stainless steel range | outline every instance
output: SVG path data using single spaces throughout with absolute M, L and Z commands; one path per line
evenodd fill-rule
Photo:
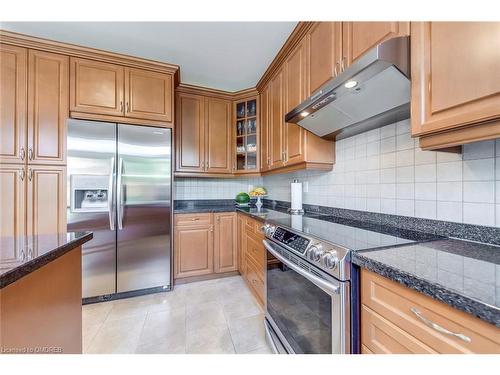
M 267 224 L 263 227 L 266 237 L 264 242 L 268 255 L 266 278 L 266 331 L 269 341 L 275 352 L 282 353 L 350 353 L 350 263 L 349 250 L 325 241 L 285 227 Z
M 362 223 L 326 216 L 310 217 L 295 215 L 269 216 L 262 229 L 265 234 L 264 244 L 267 252 L 266 291 L 266 317 L 265 321 L 267 338 L 276 353 L 357 353 L 359 349 L 358 288 L 357 268 L 351 267 L 351 255 L 352 251 L 414 243 L 410 232 L 392 234 L 381 226 L 377 228 Z

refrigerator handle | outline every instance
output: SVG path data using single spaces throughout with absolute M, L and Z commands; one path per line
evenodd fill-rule
M 123 201 L 122 194 L 122 176 L 123 162 L 123 158 L 120 157 L 119 159 L 117 171 L 118 175 L 117 176 L 117 199 L 116 199 L 118 207 L 118 229 L 121 230 L 123 229 L 123 204 L 122 199 Z
M 114 179 L 115 173 L 114 169 L 115 165 L 115 159 L 113 156 L 111 159 L 111 171 L 109 176 L 108 189 L 108 211 L 110 228 L 111 230 L 115 230 L 115 218 L 114 211 L 115 213 L 113 201 L 114 195 Z

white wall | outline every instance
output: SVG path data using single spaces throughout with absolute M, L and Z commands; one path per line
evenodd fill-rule
M 262 186 L 262 178 L 247 178 L 227 179 L 205 178 L 177 178 L 174 182 L 174 199 L 178 200 L 189 199 L 187 200 L 200 199 L 234 199 L 239 192 L 248 192 L 253 186 Z
M 289 174 L 268 176 L 264 177 L 264 185 L 268 190 L 270 199 L 290 201 L 289 183 L 295 178 L 308 183 L 309 188 L 303 197 L 304 203 L 359 210 L 500 227 L 500 140 L 480 142 L 463 146 L 463 154 L 456 154 L 443 152 L 423 151 L 418 147 L 418 141 L 410 137 L 410 120 L 406 120 L 339 141 L 336 145 L 336 164 L 331 172 L 301 171 Z

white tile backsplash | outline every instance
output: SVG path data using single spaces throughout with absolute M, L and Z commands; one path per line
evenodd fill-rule
M 264 185 L 263 184 L 262 178 L 249 178 L 227 179 L 203 178 L 174 178 L 174 196 L 176 200 L 217 199 L 233 199 L 240 192 L 247 192 L 253 187 Z
M 331 172 L 305 171 L 267 176 L 263 177 L 263 184 L 268 190 L 270 199 L 290 201 L 289 183 L 295 178 L 309 182 L 309 192 L 304 194 L 303 199 L 304 203 L 403 215 L 442 220 L 500 227 L 500 140 L 480 142 L 464 146 L 463 153 L 432 151 L 423 151 L 418 146 L 418 141 L 411 137 L 409 119 L 339 141 L 336 145 L 336 164 Z

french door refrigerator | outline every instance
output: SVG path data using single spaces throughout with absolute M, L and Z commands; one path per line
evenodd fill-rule
M 85 302 L 171 289 L 171 279 L 172 189 L 171 129 L 80 120 L 69 120 L 67 144 L 68 152 L 68 216 L 68 231 L 93 231 L 94 239 L 82 246 L 83 296 Z

